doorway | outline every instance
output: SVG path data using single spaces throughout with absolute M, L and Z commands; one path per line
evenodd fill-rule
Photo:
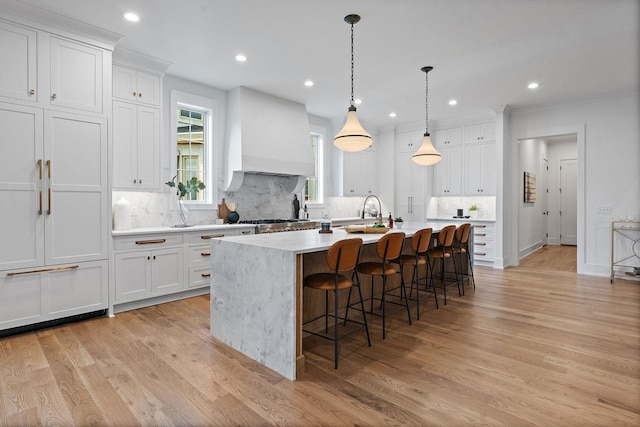
M 578 239 L 578 139 L 577 133 L 569 133 L 518 140 L 520 177 L 527 176 L 538 176 L 537 195 L 533 200 L 520 197 L 518 211 L 518 257 L 519 262 L 529 255 L 547 246 L 571 245 L 577 247 Z

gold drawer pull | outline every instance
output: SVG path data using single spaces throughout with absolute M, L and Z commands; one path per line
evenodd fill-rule
M 474 233 L 474 236 L 482 236 L 480 237 L 486 236 L 486 233 Z
M 476 252 L 474 252 L 474 257 L 475 255 L 482 256 L 486 256 L 486 253 Z
M 210 254 L 210 251 L 205 251 L 200 253 L 202 254 L 200 255 L 205 256 L 210 256 L 211 252 Z
M 152 240 L 144 240 L 136 241 L 135 244 L 138 245 L 152 244 L 165 243 L 166 241 L 166 239 L 154 239 Z
M 72 266 L 60 267 L 44 269 L 33 270 L 21 272 L 16 272 L 8 273 L 7 276 L 13 276 L 37 273 L 55 271 L 61 271 L 75 269 L 79 268 L 78 264 Z
M 205 235 L 201 236 L 201 239 L 206 240 L 215 238 L 219 238 L 224 237 L 224 234 L 219 234 L 217 235 Z
M 204 277 L 210 277 L 210 273 L 208 272 L 206 273 L 202 273 L 201 276 Z
M 486 228 L 486 225 L 474 225 L 475 228 Z
M 474 242 L 474 245 L 482 246 L 486 246 L 486 243 Z

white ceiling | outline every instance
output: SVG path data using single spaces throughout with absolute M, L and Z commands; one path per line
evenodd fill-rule
M 429 64 L 435 68 L 429 75 L 429 118 L 435 120 L 486 113 L 492 108 L 507 105 L 520 109 L 587 99 L 604 95 L 638 91 L 640 22 L 640 0 L 258 0 L 1 0 L 1 3 L 28 5 L 46 9 L 123 35 L 119 46 L 171 62 L 167 73 L 225 90 L 244 86 L 306 104 L 309 113 L 326 118 L 344 117 L 350 100 L 350 27 L 342 19 L 349 13 L 361 14 L 362 20 L 355 27 L 355 97 L 364 100 L 357 113 L 364 123 L 376 126 L 425 121 L 425 75 L 419 68 Z M 142 20 L 136 24 L 123 21 L 122 14 L 128 11 L 138 12 Z M 233 59 L 237 53 L 246 54 L 248 61 L 240 64 Z M 533 92 L 525 86 L 531 81 L 539 81 L 540 88 Z M 309 89 L 303 85 L 305 79 L 312 79 L 316 85 Z M 450 107 L 447 103 L 452 97 L 458 100 L 458 106 Z M 388 116 L 391 111 L 398 113 L 394 120 Z

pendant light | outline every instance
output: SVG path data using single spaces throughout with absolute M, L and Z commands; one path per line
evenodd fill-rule
M 353 28 L 354 24 L 360 21 L 360 15 L 350 14 L 345 17 L 344 21 L 351 25 L 351 99 L 345 124 L 341 131 L 334 137 L 334 145 L 341 150 L 348 152 L 356 152 L 364 150 L 372 144 L 372 140 L 371 136 L 361 125 L 358 119 L 354 99 L 354 33 Z
M 428 131 L 428 73 L 434 68 L 430 66 L 426 66 L 420 69 L 425 72 L 426 80 L 425 104 L 426 118 L 425 120 L 426 124 L 424 137 L 420 148 L 413 154 L 412 158 L 415 163 L 426 166 L 433 165 L 441 160 L 441 155 L 435 148 L 432 143 L 430 135 Z

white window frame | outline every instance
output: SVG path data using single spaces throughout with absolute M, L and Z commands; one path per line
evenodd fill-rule
M 206 135 L 205 140 L 208 145 L 206 152 L 205 164 L 207 180 L 204 191 L 205 197 L 204 201 L 190 200 L 183 200 L 183 203 L 191 210 L 205 210 L 217 208 L 217 169 L 216 154 L 219 150 L 217 148 L 219 143 L 214 135 L 218 134 L 215 130 L 219 127 L 219 118 L 217 112 L 217 104 L 215 100 L 208 98 L 176 90 L 170 90 L 170 115 L 171 119 L 170 140 L 170 165 L 171 177 L 176 175 L 176 166 L 174 160 L 177 156 L 177 116 L 176 112 L 179 108 L 201 110 L 206 111 L 207 119 L 205 126 Z
M 318 142 L 316 162 L 315 169 L 316 167 L 317 189 L 317 201 L 313 202 L 306 202 L 303 200 L 300 202 L 304 205 L 306 203 L 308 207 L 323 207 L 325 198 L 325 160 L 326 138 L 326 128 L 319 126 L 310 124 L 310 133 L 318 136 Z

